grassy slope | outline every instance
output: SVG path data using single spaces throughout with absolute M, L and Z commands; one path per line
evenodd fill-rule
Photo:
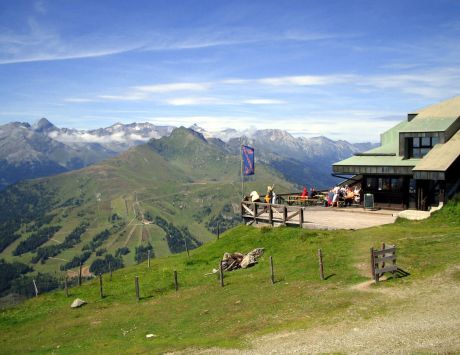
M 114 254 L 119 247 L 128 246 L 132 251 L 123 258 L 126 265 L 134 264 L 134 249 L 143 240 L 150 239 L 156 256 L 163 256 L 170 253 L 164 238 L 164 231 L 153 226 L 143 227 L 135 217 L 134 209 L 139 213 L 150 211 L 153 216 L 160 216 L 180 227 L 187 226 L 193 235 L 203 243 L 215 238 L 206 227 L 206 222 L 215 215 L 219 214 L 225 205 L 239 200 L 241 187 L 239 179 L 240 157 L 233 156 L 196 136 L 186 129 L 178 129 L 169 137 L 129 150 L 120 156 L 87 168 L 49 178 L 36 180 L 30 184 L 40 184 L 48 188 L 55 189 L 57 197 L 63 202 L 71 198 L 80 198 L 83 202 L 81 206 L 63 207 L 53 210 L 56 216 L 52 223 L 64 226 L 53 239 L 63 240 L 69 232 L 83 221 L 90 223 L 89 230 L 81 237 L 82 241 L 73 248 L 63 252 L 43 264 L 39 263 L 33 266 L 37 271 L 46 272 L 59 271 L 59 266 L 81 253 L 82 246 L 88 243 L 99 232 L 112 226 L 108 220 L 113 213 L 117 213 L 124 221 L 125 227 L 107 240 L 101 247 Z M 292 190 L 292 184 L 283 181 L 281 177 L 258 163 L 257 172 L 257 182 L 253 181 L 247 184 L 247 191 L 254 189 L 263 190 L 269 184 L 275 183 L 279 192 L 287 192 Z M 11 244 L 0 255 L 8 261 L 20 261 L 28 264 L 35 253 L 29 252 L 19 257 L 13 257 L 12 252 L 21 241 L 30 235 L 25 232 L 22 237 Z M 206 207 L 210 207 L 211 213 L 198 221 L 194 216 Z M 97 257 L 94 253 L 85 264 L 89 266 Z M 50 240 L 45 245 L 56 244 L 56 240 Z M 141 238 L 144 227 L 144 239 Z
M 426 222 L 399 221 L 392 225 L 357 231 L 309 231 L 289 228 L 259 229 L 241 226 L 228 232 L 221 238 L 193 251 L 190 258 L 182 254 L 154 260 L 151 269 L 147 269 L 146 263 L 115 272 L 111 282 L 105 276 L 105 298 L 100 300 L 97 280 L 71 290 L 71 297 L 66 299 L 61 290 L 29 301 L 17 308 L 2 312 L 0 326 L 2 350 L 8 353 L 39 352 L 78 353 L 96 350 L 103 353 L 124 352 L 128 353 L 159 352 L 194 346 L 200 347 L 217 346 L 244 346 L 244 337 L 250 334 L 258 334 L 285 329 L 296 329 L 331 324 L 343 319 L 353 322 L 385 314 L 389 308 L 405 306 L 394 299 L 390 302 L 384 293 L 361 292 L 349 287 L 368 279 L 367 272 L 370 246 L 378 246 L 381 242 L 394 243 L 398 246 L 398 266 L 411 273 L 409 277 L 384 282 L 372 287 L 404 290 L 415 282 L 426 280 L 460 262 L 458 249 L 460 233 L 460 205 L 458 201 L 447 206 Z M 265 247 L 266 253 L 255 267 L 226 274 L 226 286 L 221 289 L 215 276 L 203 276 L 216 265 L 224 251 L 248 251 L 256 247 Z M 323 249 L 326 275 L 333 275 L 325 281 L 319 281 L 316 254 L 318 247 Z M 270 285 L 268 260 L 271 254 L 274 259 L 277 283 Z M 89 304 L 78 310 L 69 309 L 69 304 L 76 296 L 85 299 Z M 142 300 L 137 304 L 134 293 L 134 278 L 137 274 L 140 279 Z M 172 288 L 172 277 L 174 269 L 178 271 L 181 288 L 177 294 Z M 158 335 L 153 341 L 144 338 L 149 332 Z

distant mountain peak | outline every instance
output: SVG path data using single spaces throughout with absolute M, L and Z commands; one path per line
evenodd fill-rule
M 57 129 L 57 127 L 52 124 L 49 120 L 43 117 L 40 120 L 33 124 L 32 128 L 36 131 L 39 132 L 49 132 Z

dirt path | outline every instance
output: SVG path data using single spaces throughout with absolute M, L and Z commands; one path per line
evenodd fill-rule
M 355 322 L 344 320 L 332 326 L 321 326 L 306 330 L 277 333 L 249 340 L 250 350 L 234 350 L 212 349 L 195 352 L 199 353 L 240 354 L 307 354 L 330 353 L 365 354 L 412 353 L 458 353 L 460 349 L 460 283 L 452 278 L 453 271 L 460 269 L 458 266 L 445 275 L 415 283 L 410 286 L 394 288 L 389 292 L 388 288 L 368 290 L 369 283 L 364 283 L 353 288 L 359 292 L 384 292 L 386 296 L 395 300 L 395 307 L 385 315 Z
M 137 226 L 138 225 L 134 225 L 128 234 L 128 235 L 124 243 L 125 248 L 126 247 L 132 236 Z

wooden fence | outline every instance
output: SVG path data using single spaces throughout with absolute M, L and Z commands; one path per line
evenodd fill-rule
M 396 245 L 391 245 L 385 246 L 385 243 L 382 243 L 382 250 L 374 250 L 374 248 L 370 248 L 371 260 L 371 267 L 372 275 L 375 281 L 379 283 L 379 278 L 386 272 L 392 272 L 394 278 L 396 272 L 398 269 L 396 265 Z
M 298 225 L 302 227 L 304 220 L 304 213 L 303 215 L 304 208 L 299 206 L 290 206 L 257 202 L 246 201 L 242 201 L 240 205 L 240 210 L 241 216 L 247 225 L 248 224 L 267 223 L 272 225 L 275 223 L 279 223 L 285 225 Z

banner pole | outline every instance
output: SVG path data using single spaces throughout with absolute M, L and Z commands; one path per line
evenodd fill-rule
M 241 157 L 241 175 L 242 191 L 242 199 L 244 199 L 244 182 L 243 165 L 243 144 L 241 144 L 240 159 Z

